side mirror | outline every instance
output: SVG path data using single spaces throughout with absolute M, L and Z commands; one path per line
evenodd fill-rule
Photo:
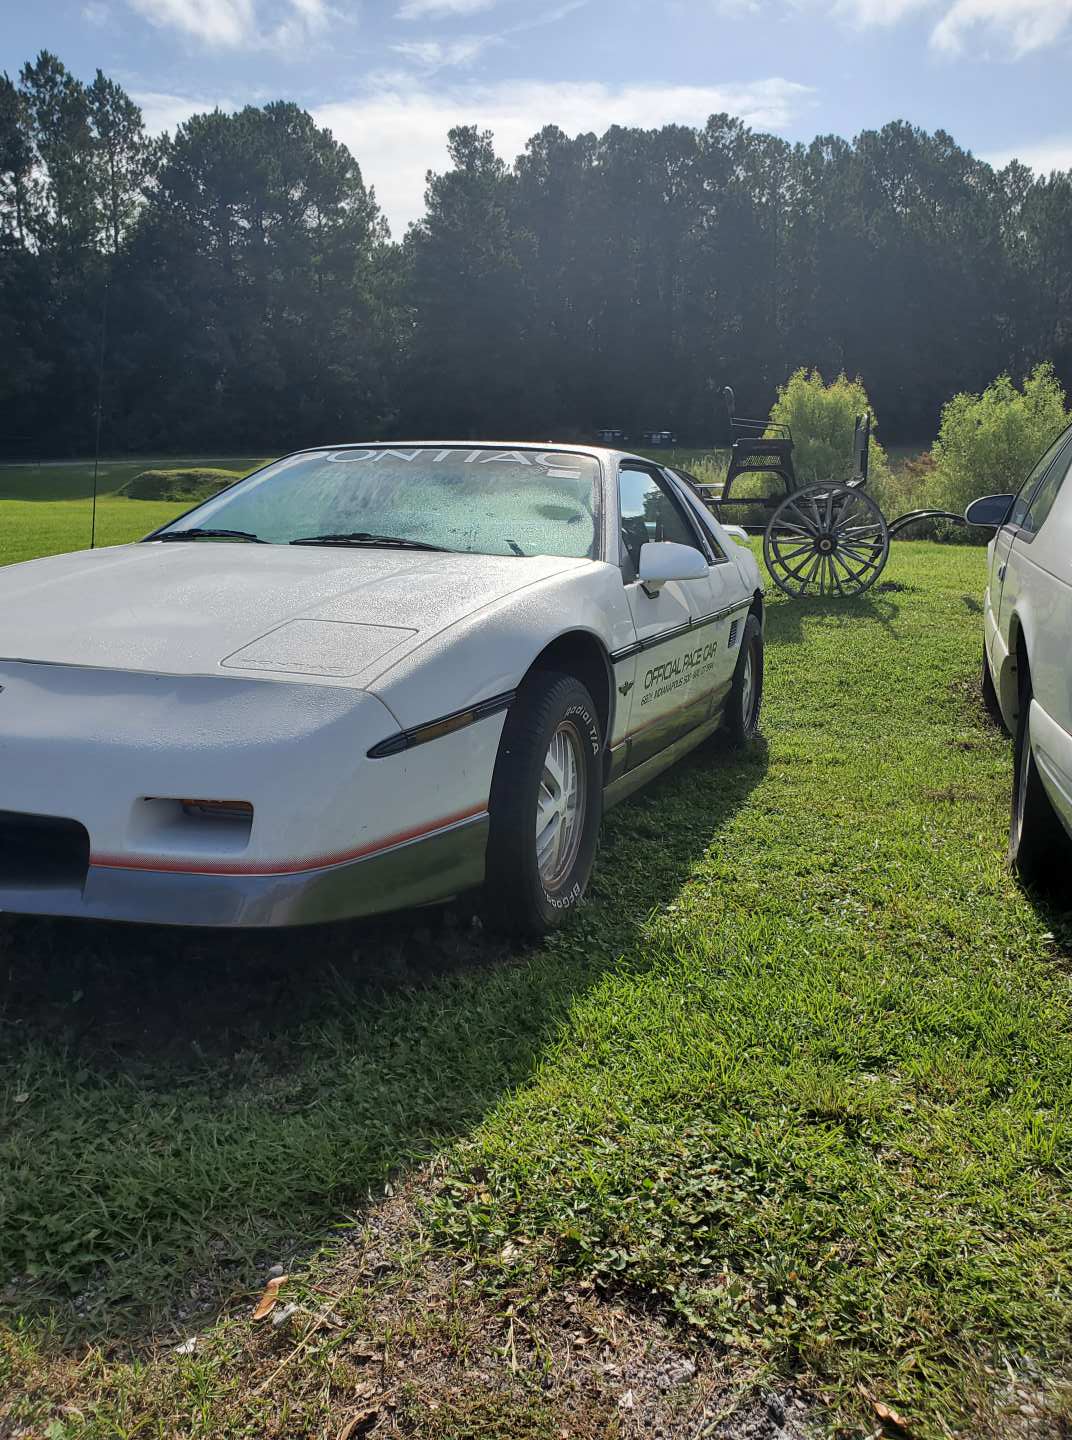
M 968 524 L 997 529 L 1003 524 L 1010 510 L 1015 497 L 1010 494 L 997 494 L 977 498 L 969 504 L 965 512 L 965 519 Z
M 747 546 L 749 543 L 749 536 L 747 531 L 743 526 L 732 524 L 723 524 L 722 528 L 724 532 L 736 541 L 742 542 Z
M 649 593 L 655 593 L 662 584 L 671 581 L 681 581 L 703 578 L 708 574 L 708 563 L 702 552 L 694 547 L 674 542 L 664 541 L 660 542 L 647 542 L 641 546 L 639 560 L 639 581 Z

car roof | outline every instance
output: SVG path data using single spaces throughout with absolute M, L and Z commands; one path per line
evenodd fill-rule
M 402 439 L 386 441 L 346 442 L 339 444 L 327 443 L 304 447 L 279 458 L 290 458 L 295 455 L 351 449 L 456 448 L 520 450 L 545 452 L 552 451 L 588 455 L 597 459 L 630 459 L 649 464 L 659 463 L 636 453 L 611 447 L 556 441 L 471 440 L 456 439 L 410 440 Z

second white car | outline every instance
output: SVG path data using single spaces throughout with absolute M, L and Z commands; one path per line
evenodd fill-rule
M 1072 428 L 1060 436 L 1032 470 L 1017 493 L 986 496 L 969 505 L 965 518 L 972 524 L 994 526 L 996 533 L 988 548 L 988 582 L 984 600 L 983 697 L 988 709 L 1015 737 L 1015 771 L 1009 835 L 1009 860 L 1027 883 L 1042 886 L 1066 901 L 1072 896 L 1072 538 Z

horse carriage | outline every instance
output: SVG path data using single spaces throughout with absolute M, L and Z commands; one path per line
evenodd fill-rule
M 867 492 L 871 415 L 856 416 L 851 455 L 845 479 L 801 484 L 794 469 L 792 433 L 788 425 L 738 417 L 733 389 L 727 386 L 724 392 L 733 438 L 729 470 L 723 484 L 710 484 L 688 477 L 703 500 L 722 523 L 737 523 L 735 516 L 744 512 L 743 530 L 763 536 L 764 560 L 773 580 L 786 594 L 847 597 L 863 593 L 875 583 L 887 563 L 890 541 L 921 520 L 946 519 L 964 523 L 963 516 L 941 510 L 915 510 L 888 522 L 875 500 Z M 770 475 L 774 480 L 763 495 L 733 493 L 741 476 Z M 771 512 L 765 525 L 754 522 L 757 509 Z

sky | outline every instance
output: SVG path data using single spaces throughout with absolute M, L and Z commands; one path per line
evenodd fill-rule
M 753 127 L 798 141 L 833 132 L 848 137 L 896 118 L 951 133 L 960 144 L 998 165 L 1016 156 L 1040 170 L 1072 167 L 1072 122 L 1065 99 L 1072 40 L 1072 0 L 32 0 L 0 0 L 0 68 L 11 74 L 43 48 L 56 52 L 79 77 L 89 80 L 98 67 L 121 83 L 142 107 L 151 130 L 172 129 L 195 111 L 289 98 L 306 107 L 354 152 L 397 237 L 422 211 L 426 171 L 445 168 L 447 129 L 473 122 L 494 132 L 499 153 L 511 161 L 530 135 L 549 122 L 572 134 L 612 125 L 703 124 L 710 112 L 729 111 Z

